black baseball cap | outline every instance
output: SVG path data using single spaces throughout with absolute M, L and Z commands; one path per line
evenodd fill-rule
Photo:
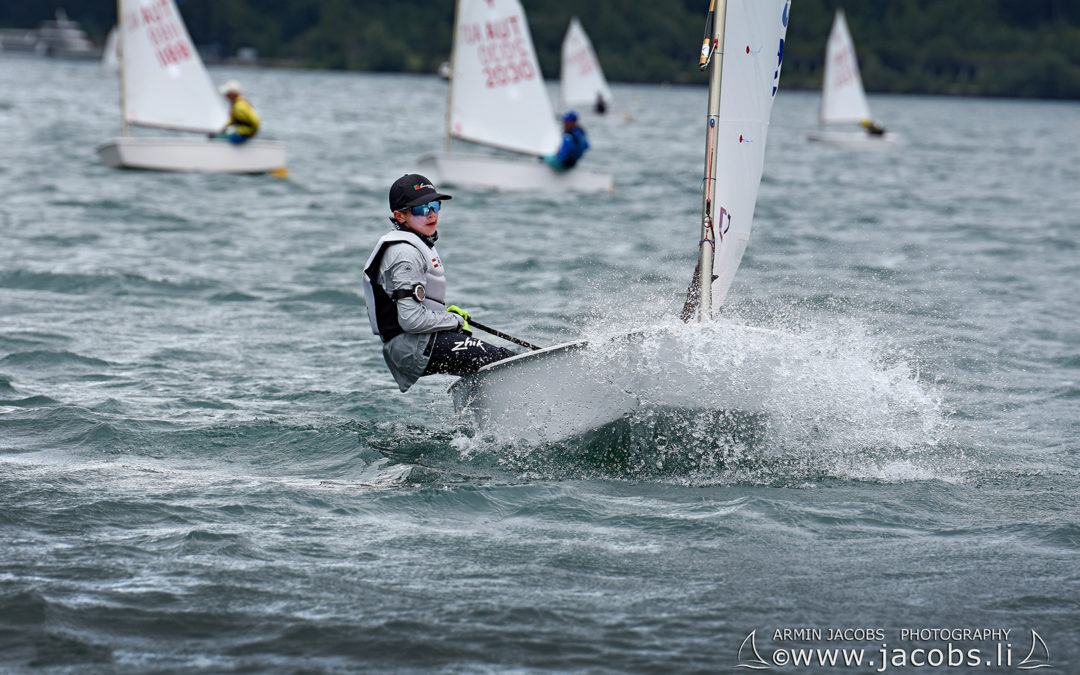
M 438 200 L 448 200 L 453 198 L 449 195 L 440 193 L 427 177 L 417 174 L 406 174 L 395 181 L 392 185 L 389 192 L 389 204 L 392 211 L 397 211 Z

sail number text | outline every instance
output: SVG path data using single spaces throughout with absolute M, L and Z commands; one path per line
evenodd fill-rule
M 461 32 L 464 43 L 470 47 L 475 48 L 484 74 L 486 87 L 493 88 L 512 84 L 536 78 L 537 72 L 530 55 L 525 35 L 519 23 L 519 17 L 514 16 L 494 21 L 466 23 L 461 26 Z
M 125 12 L 123 18 L 124 30 L 132 33 L 144 28 L 158 62 L 163 67 L 183 62 L 192 58 L 193 54 L 170 3 L 168 0 L 156 0 L 136 10 Z
M 841 87 L 851 84 L 856 78 L 853 53 L 848 46 L 845 46 L 837 52 L 833 59 L 834 71 L 835 75 L 834 80 L 834 86 Z
M 587 48 L 583 46 L 570 54 L 569 58 L 569 62 L 571 66 L 576 68 L 579 75 L 586 75 L 594 71 L 594 61 Z
M 567 61 L 567 66 L 576 68 L 578 74 L 583 76 L 595 71 L 595 60 L 591 54 L 587 46 L 575 33 L 569 38 L 569 45 Z

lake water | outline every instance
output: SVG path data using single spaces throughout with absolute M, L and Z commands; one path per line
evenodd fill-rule
M 94 146 L 120 133 L 117 83 L 94 65 L 0 58 L 0 643 L 0 670 L 17 672 L 727 672 L 764 662 L 777 672 L 869 672 L 883 668 L 921 672 L 1005 671 L 1047 663 L 1057 672 L 1080 671 L 1080 253 L 1080 103 L 871 96 L 873 113 L 902 138 L 892 150 L 861 152 L 809 143 L 819 104 L 816 93 L 781 91 L 775 106 L 754 232 L 723 315 L 713 324 L 680 327 L 675 317 L 695 262 L 705 107 L 705 87 L 615 86 L 614 115 L 584 121 L 594 145 L 585 162 L 614 171 L 618 190 L 610 194 L 513 194 L 455 189 L 439 223 L 452 298 L 488 324 L 541 345 L 655 325 L 682 332 L 689 357 L 705 372 L 765 351 L 785 364 L 766 414 L 754 419 L 653 410 L 564 444 L 491 440 L 455 414 L 441 375 L 399 394 L 366 323 L 360 267 L 387 223 L 387 189 L 422 153 L 442 148 L 446 83 L 433 77 L 215 69 L 214 80 L 239 79 L 264 118 L 264 135 L 287 141 L 290 177 L 182 175 L 109 170 L 97 162 Z M 806 649 L 865 649 L 863 667 L 791 665 Z

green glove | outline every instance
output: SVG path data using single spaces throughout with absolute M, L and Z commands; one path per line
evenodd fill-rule
M 469 314 L 467 311 L 455 305 L 451 305 L 446 308 L 446 311 L 459 315 L 463 318 L 464 322 L 461 328 L 463 331 L 471 334 L 471 329 L 468 324 Z

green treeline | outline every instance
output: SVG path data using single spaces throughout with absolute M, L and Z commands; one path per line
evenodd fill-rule
M 865 85 L 873 92 L 922 93 L 1080 99 L 1080 0 L 793 0 L 782 81 L 787 88 L 819 88 L 824 46 L 835 8 L 843 6 L 855 41 Z M 239 47 L 254 47 L 265 62 L 300 67 L 399 72 L 433 72 L 449 56 L 454 0 L 181 0 L 180 7 L 196 44 L 216 46 L 222 54 L 235 54 Z M 610 81 L 690 83 L 704 81 L 696 66 L 708 0 L 523 0 L 545 74 L 557 78 L 560 43 L 570 17 L 577 13 L 591 38 Z M 68 15 L 83 24 L 99 44 L 116 17 L 115 3 L 98 0 L 62 0 Z M 51 16 L 58 0 L 24 0 L 0 5 L 0 26 L 31 27 Z

